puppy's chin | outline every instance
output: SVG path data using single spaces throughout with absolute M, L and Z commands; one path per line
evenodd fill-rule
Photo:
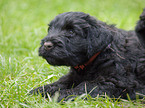
M 57 60 L 52 57 L 46 57 L 42 56 L 42 58 L 46 60 L 48 64 L 56 66 L 60 66 L 61 65 Z
M 55 58 L 51 57 L 41 57 L 44 58 L 47 62 L 49 64 L 55 66 L 70 66 L 70 64 L 65 62 L 64 60 L 59 60 Z

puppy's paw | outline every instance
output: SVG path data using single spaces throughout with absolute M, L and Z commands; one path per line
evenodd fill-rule
M 58 93 L 57 103 L 58 102 L 65 102 L 69 100 L 69 101 L 73 101 L 77 96 L 78 95 L 74 95 L 72 91 L 73 90 L 60 90 Z
M 42 97 L 48 98 L 48 95 L 52 96 L 55 92 L 59 90 L 59 87 L 56 86 L 52 84 L 51 85 L 47 84 L 49 85 L 45 85 L 34 89 L 29 92 L 29 94 L 37 95 L 41 94 Z
M 35 95 L 41 94 L 43 98 L 45 96 L 45 92 L 44 87 L 39 87 L 37 88 L 36 88 L 30 91 L 29 94 L 32 95 L 30 94 Z

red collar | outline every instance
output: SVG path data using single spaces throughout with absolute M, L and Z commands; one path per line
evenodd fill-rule
M 97 53 L 90 58 L 89 61 L 88 60 L 85 64 L 81 65 L 74 66 L 73 68 L 79 72 L 80 71 L 85 69 L 88 65 L 94 61 L 94 59 L 102 52 L 99 52 Z

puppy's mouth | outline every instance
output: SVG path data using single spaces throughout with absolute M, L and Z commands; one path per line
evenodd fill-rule
M 52 52 L 49 52 L 45 51 L 41 46 L 39 49 L 39 56 L 46 60 L 50 65 L 57 66 L 67 65 L 68 67 L 68 63 L 65 62 L 65 59 L 63 59 L 56 55 L 53 55 Z
M 46 60 L 49 64 L 54 65 L 55 65 L 56 59 L 57 58 L 49 54 L 46 54 L 48 53 L 40 49 L 39 52 L 39 56 Z
M 78 57 L 73 56 L 69 56 L 69 54 L 66 54 L 68 53 L 64 51 L 64 53 L 62 48 L 60 51 L 52 49 L 51 50 L 47 50 L 43 47 L 45 46 L 41 46 L 39 49 L 39 56 L 40 56 L 47 61 L 50 65 L 59 66 L 75 66 L 81 63 L 80 60 L 79 61 Z M 84 59 L 83 62 L 82 63 L 84 63 Z M 85 58 L 84 56 L 83 58 Z

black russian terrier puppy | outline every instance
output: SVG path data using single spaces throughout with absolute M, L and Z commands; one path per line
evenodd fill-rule
M 35 94 L 40 93 L 47 98 L 48 94 L 52 96 L 57 92 L 59 92 L 58 102 L 63 99 L 66 100 L 74 96 L 80 95 L 86 93 L 95 98 L 98 94 L 102 94 L 106 93 L 108 96 L 117 98 L 119 97 L 127 99 L 127 93 L 131 99 L 136 99 L 136 92 L 140 93 L 145 94 L 145 49 L 141 46 L 143 45 L 145 46 L 145 10 L 144 10 L 138 22 L 136 27 L 136 31 L 128 31 L 122 30 L 117 28 L 112 25 L 107 25 L 107 24 L 96 19 L 89 15 L 82 12 L 69 12 L 63 13 L 55 17 L 55 19 L 51 21 L 49 25 L 48 34 L 41 42 L 41 46 L 39 49 L 39 55 L 43 57 L 50 64 L 56 66 L 62 66 L 60 65 L 70 66 L 70 72 L 66 75 L 62 77 L 57 81 L 51 84 L 46 85 L 42 86 L 30 91 L 30 93 Z M 137 35 L 143 44 L 141 45 L 139 42 Z

